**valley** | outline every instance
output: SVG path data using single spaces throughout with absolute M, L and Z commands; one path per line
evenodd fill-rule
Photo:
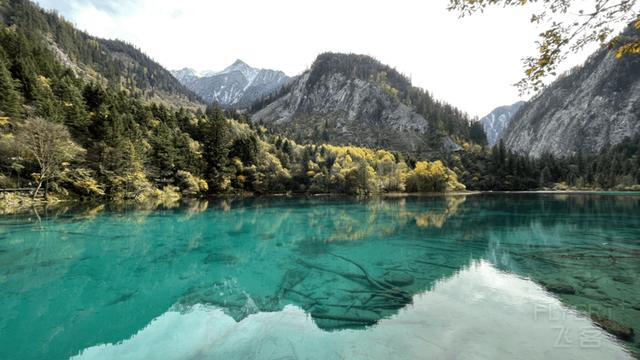
M 91 198 L 107 201 L 157 201 L 215 194 L 332 193 L 365 195 L 389 192 L 436 192 L 452 190 L 638 190 L 640 177 L 638 61 L 634 55 L 616 61 L 612 50 L 599 50 L 582 66 L 561 77 L 529 101 L 501 107 L 479 121 L 453 106 L 436 98 L 427 90 L 413 86 L 409 77 L 369 56 L 329 52 L 320 54 L 305 72 L 289 77 L 281 71 L 254 68 L 239 59 L 222 71 L 196 71 L 188 68 L 170 72 L 127 42 L 99 39 L 74 28 L 72 24 L 26 0 L 12 0 L 2 10 L 0 75 L 3 89 L 0 101 L 1 161 L 0 188 L 31 188 L 37 202 Z M 27 197 L 11 192 L 0 195 L 7 209 L 32 202 Z M 34 137 L 57 131 L 62 135 L 43 146 L 28 142 Z M 45 164 L 35 161 L 34 152 L 55 152 L 57 163 Z M 24 119 L 46 119 L 39 132 L 21 125 Z M 640 31 L 630 26 L 624 34 L 633 35 Z
M 623 0 L 572 1 L 446 0 L 435 2 L 322 2 L 91 0 L 0 0 L 0 360 L 116 359 L 153 360 L 229 359 L 234 360 L 315 359 L 632 360 L 640 357 L 640 42 L 640 2 Z

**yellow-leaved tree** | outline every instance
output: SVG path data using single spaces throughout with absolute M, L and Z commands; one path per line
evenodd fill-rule
M 465 190 L 465 186 L 458 181 L 457 176 L 454 172 L 446 167 L 440 160 L 432 162 L 422 161 L 417 162 L 415 168 L 408 173 L 406 180 L 406 190 L 409 192 L 433 192 L 458 191 Z

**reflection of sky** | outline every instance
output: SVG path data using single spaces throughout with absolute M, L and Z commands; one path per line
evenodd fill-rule
M 88 348 L 76 357 L 80 359 L 137 359 L 246 358 L 269 359 L 282 358 L 353 359 L 368 358 L 503 359 L 632 359 L 610 336 L 597 328 L 588 320 L 563 307 L 560 302 L 531 281 L 498 271 L 489 263 L 483 261 L 461 271 L 452 277 L 438 282 L 432 290 L 415 297 L 413 304 L 391 318 L 365 330 L 322 331 L 300 308 L 290 305 L 277 312 L 252 314 L 238 323 L 219 309 L 196 305 L 186 312 L 169 311 L 157 318 L 131 338 L 120 343 L 100 345 Z

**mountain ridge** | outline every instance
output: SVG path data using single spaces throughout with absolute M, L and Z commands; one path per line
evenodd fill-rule
M 258 100 L 278 91 L 289 79 L 285 73 L 277 70 L 253 68 L 239 59 L 221 71 L 209 71 L 198 72 L 188 67 L 170 72 L 185 86 L 197 94 L 209 103 L 216 103 L 222 107 L 247 108 Z
M 470 120 L 463 112 L 447 104 L 433 99 L 428 92 L 412 86 L 409 79 L 394 69 L 367 55 L 332 53 L 323 53 L 318 56 L 309 70 L 298 76 L 277 95 L 255 110 L 252 121 L 266 126 L 302 142 L 317 141 L 327 141 L 338 144 L 351 144 L 362 146 L 384 147 L 399 151 L 422 154 L 444 151 L 454 151 L 460 148 L 454 139 L 469 139 Z
M 590 56 L 585 63 L 564 74 L 524 105 L 505 130 L 503 139 L 507 148 L 516 152 L 539 157 L 545 153 L 549 153 L 559 156 L 569 156 L 581 153 L 588 154 L 595 154 L 607 147 L 621 143 L 624 139 L 640 133 L 640 56 L 636 54 L 628 54 L 619 59 L 615 58 L 615 49 L 600 49 Z M 640 36 L 640 30 L 630 25 L 621 36 Z
M 6 0 L 6 6 L 0 8 L 0 18 L 6 27 L 16 26 L 26 33 L 37 38 L 53 52 L 60 62 L 86 80 L 107 83 L 116 89 L 125 89 L 134 95 L 143 97 L 149 100 L 194 107 L 201 102 L 199 97 L 180 83 L 163 67 L 134 46 L 123 41 L 99 38 L 77 29 L 69 22 L 54 12 L 44 10 L 38 5 L 26 0 Z

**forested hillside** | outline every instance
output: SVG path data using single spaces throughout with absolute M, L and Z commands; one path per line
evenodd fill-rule
M 14 8 L 3 8 L 4 14 L 18 14 L 23 20 L 0 25 L 0 188 L 42 187 L 43 192 L 60 196 L 141 200 L 152 198 L 213 193 L 333 192 L 363 194 L 391 191 L 438 191 L 463 189 L 455 174 L 438 162 L 417 162 L 403 158 L 402 154 L 364 148 L 323 145 L 300 145 L 284 137 L 270 134 L 263 128 L 226 117 L 222 110 L 212 105 L 205 112 L 198 108 L 184 108 L 152 101 L 141 92 L 139 96 L 130 96 L 148 85 L 161 87 L 164 91 L 181 90 L 148 70 L 141 73 L 150 76 L 141 77 L 132 69 L 92 53 L 85 45 L 86 35 L 56 23 L 56 15 L 46 14 L 31 4 L 17 1 Z M 65 62 L 37 28 L 43 28 L 42 18 L 60 28 L 60 36 L 72 34 L 63 45 L 72 55 L 84 59 L 80 70 L 71 62 Z M 100 73 L 87 63 L 105 71 L 105 78 L 85 76 Z M 124 79 L 137 85 L 128 88 L 118 81 Z M 110 43 L 98 39 L 101 48 Z M 25 29 L 26 20 L 34 22 Z M 161 68 L 155 74 L 165 74 Z
M 91 38 L 52 14 L 48 14 L 29 2 L 13 0 L 2 2 L 0 32 L 0 188 L 37 188 L 47 195 L 101 199 L 151 199 L 226 193 L 330 193 L 367 194 L 404 191 L 415 192 L 474 190 L 526 190 L 546 188 L 635 189 L 640 181 L 640 139 L 636 136 L 604 149 L 600 154 L 582 153 L 560 159 L 549 154 L 534 158 L 508 151 L 502 143 L 490 150 L 484 145 L 486 140 L 480 122 L 470 122 L 463 112 L 434 100 L 428 92 L 412 87 L 404 76 L 368 57 L 328 54 L 319 57 L 313 68 L 273 97 L 253 107 L 259 114 L 289 107 L 295 94 L 316 95 L 319 102 L 300 101 L 290 116 L 316 115 L 315 127 L 267 128 L 281 123 L 269 123 L 211 106 L 205 108 L 166 71 L 134 48 L 121 42 Z M 356 141 L 339 137 L 337 119 L 317 111 L 323 99 L 351 95 L 374 95 L 365 101 L 346 101 L 326 114 L 334 115 L 355 109 L 365 110 L 352 117 L 364 127 L 377 124 L 397 132 L 397 141 L 418 134 L 429 147 L 441 146 L 439 151 L 428 153 L 429 162 L 421 151 L 402 151 L 389 146 L 392 135 L 381 131 L 379 141 L 369 142 L 371 133 L 348 132 Z M 350 92 L 355 87 L 363 92 Z
M 421 156 L 438 156 L 457 149 L 457 143 L 464 141 L 479 143 L 486 142 L 482 126 L 470 120 L 464 112 L 444 102 L 436 100 L 428 91 L 412 86 L 409 79 L 394 69 L 368 56 L 353 54 L 325 53 L 318 56 L 309 70 L 294 79 L 277 94 L 257 103 L 253 108 L 252 120 L 278 132 L 305 143 L 323 142 L 387 148 Z
M 110 40 L 94 37 L 76 29 L 71 24 L 54 13 L 46 12 L 28 0 L 1 0 L 0 5 L 0 18 L 5 25 L 17 31 L 20 36 L 50 52 L 58 62 L 62 63 L 78 76 L 84 79 L 110 85 L 119 90 L 124 90 L 135 96 L 174 104 L 187 105 L 191 102 L 200 102 L 199 98 L 173 77 L 171 73 L 132 45 L 119 40 Z M 16 57 L 21 58 L 20 54 L 15 53 Z M 28 64 L 20 64 L 20 66 L 31 66 Z M 15 55 L 9 50 L 8 55 Z

